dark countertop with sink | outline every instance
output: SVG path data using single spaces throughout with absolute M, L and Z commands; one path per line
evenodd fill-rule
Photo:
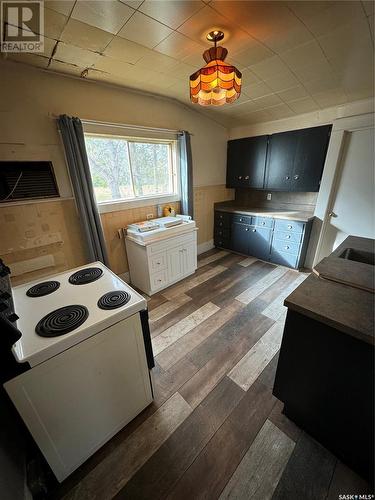
M 260 216 L 299 221 L 306 222 L 314 218 L 313 212 L 303 211 L 297 211 L 281 209 L 256 207 L 240 206 L 231 204 L 227 204 L 227 201 L 222 203 L 217 203 L 213 206 L 215 210 L 220 211 L 231 213 L 235 213 L 247 215 Z
M 285 301 L 285 305 L 291 309 L 330 326 L 361 340 L 374 345 L 374 273 L 375 269 L 374 263 L 374 240 L 365 238 L 350 236 L 328 257 L 322 260 L 316 267 L 313 272 Z

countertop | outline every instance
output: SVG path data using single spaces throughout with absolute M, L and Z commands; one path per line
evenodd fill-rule
M 259 216 L 271 217 L 273 218 L 307 222 L 315 217 L 312 212 L 302 211 L 295 211 L 282 209 L 253 207 L 248 207 L 231 205 L 219 204 L 215 204 L 214 209 L 218 211 L 248 215 Z
M 358 287 L 362 273 L 363 282 L 368 284 L 374 271 L 374 266 L 346 260 L 338 257 L 346 248 L 354 248 L 360 251 L 373 252 L 374 240 L 350 236 L 328 257 L 323 261 L 326 268 L 332 268 L 333 278 L 339 278 L 346 273 L 346 284 L 322 278 L 315 274 L 311 274 L 292 294 L 287 297 L 284 303 L 290 309 L 333 327 L 358 339 L 374 345 L 374 294 L 370 291 Z M 352 276 L 358 275 L 353 286 L 349 283 L 350 275 L 344 270 L 350 267 Z

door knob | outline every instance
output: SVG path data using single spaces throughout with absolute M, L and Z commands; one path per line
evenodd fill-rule
M 332 211 L 328 213 L 329 217 L 333 217 L 333 218 L 337 217 L 337 214 Z

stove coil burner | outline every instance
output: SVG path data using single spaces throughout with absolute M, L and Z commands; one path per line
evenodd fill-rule
M 68 305 L 55 310 L 42 318 L 38 323 L 35 328 L 37 334 L 43 337 L 53 337 L 63 335 L 72 331 L 80 326 L 85 322 L 89 315 L 88 309 L 84 306 L 80 305 Z
M 45 281 L 47 282 L 42 282 L 37 284 L 33 286 L 27 290 L 26 295 L 29 297 L 41 297 L 52 293 L 57 290 L 60 286 L 60 283 L 57 281 Z
M 86 268 L 78 271 L 72 274 L 69 278 L 69 282 L 74 285 L 78 285 L 87 284 L 97 280 L 102 276 L 103 272 L 101 268 L 92 267 L 90 268 Z
M 117 308 L 122 306 L 126 304 L 130 299 L 130 295 L 128 292 L 119 290 L 120 291 L 115 291 L 109 292 L 105 294 L 98 300 L 97 304 L 100 309 L 108 310 Z

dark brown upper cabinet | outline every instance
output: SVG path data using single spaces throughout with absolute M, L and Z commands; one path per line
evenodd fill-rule
M 331 125 L 309 128 L 293 131 L 274 134 L 270 137 L 267 155 L 267 160 L 265 180 L 265 189 L 277 191 L 294 191 L 313 192 L 319 191 L 320 183 L 329 141 Z
M 331 131 L 331 125 L 315 127 L 279 133 L 268 136 L 262 136 L 228 141 L 227 172 L 227 187 L 237 188 L 246 187 L 276 191 L 299 191 L 310 192 L 319 190 L 326 155 Z
M 266 160 L 268 136 L 259 136 L 228 141 L 227 160 L 227 187 L 235 188 L 242 187 L 248 187 L 258 189 L 263 189 L 264 185 L 264 180 Z

